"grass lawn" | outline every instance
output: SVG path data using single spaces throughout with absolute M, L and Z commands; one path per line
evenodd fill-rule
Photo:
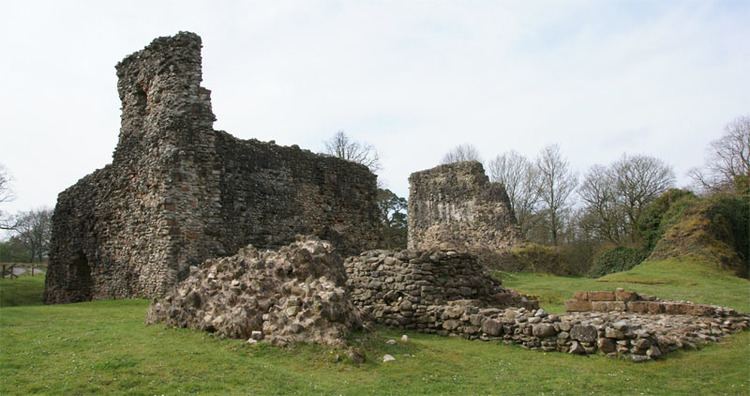
M 41 274 L 33 277 L 29 276 L 21 276 L 15 279 L 0 279 L 0 307 L 36 305 L 42 305 L 42 295 L 44 288 L 44 281 L 45 277 Z
M 352 336 L 352 343 L 360 345 L 369 360 L 359 367 L 345 360 L 336 363 L 335 356 L 343 351 L 312 345 L 278 348 L 265 345 L 251 346 L 239 340 L 219 339 L 198 331 L 144 325 L 147 300 L 117 300 L 52 306 L 32 305 L 0 308 L 0 394 L 179 394 L 190 393 L 213 394 L 527 394 L 750 394 L 750 332 L 741 333 L 698 351 L 672 353 L 664 360 L 642 364 L 596 356 L 585 357 L 525 350 L 521 347 L 412 333 L 408 344 L 388 345 L 383 341 L 401 336 L 402 332 L 382 329 L 373 334 Z M 505 284 L 542 297 L 544 307 L 559 310 L 561 302 L 575 290 L 623 287 L 660 296 L 724 304 L 747 311 L 749 282 L 720 272 L 689 267 L 675 275 L 667 270 L 667 262 L 644 265 L 630 272 L 607 276 L 607 281 L 526 274 L 502 274 Z M 25 296 L 39 295 L 44 282 L 22 278 L 0 281 L 4 303 L 38 304 L 38 299 L 13 296 L 22 291 Z M 383 363 L 379 360 L 385 352 L 397 357 L 395 362 Z M 23 287 L 13 283 L 27 281 Z
M 571 298 L 574 292 L 580 290 L 613 290 L 619 287 L 666 299 L 691 301 L 697 303 L 715 304 L 731 307 L 742 312 L 750 312 L 750 281 L 736 276 L 732 273 L 698 261 L 670 259 L 666 260 L 644 262 L 629 271 L 611 274 L 598 279 L 574 277 L 565 277 L 536 273 L 516 273 L 496 272 L 495 276 L 502 280 L 504 286 L 538 297 L 542 306 L 550 312 L 564 312 L 564 301 Z

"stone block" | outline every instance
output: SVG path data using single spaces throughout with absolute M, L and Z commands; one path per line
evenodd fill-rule
M 690 315 L 697 316 L 711 316 L 715 313 L 715 309 L 712 307 L 707 305 L 699 304 L 694 304 L 690 309 L 688 314 Z
M 693 311 L 693 304 L 683 303 L 664 303 L 664 312 L 668 314 L 677 315 L 690 315 Z
M 482 325 L 482 332 L 490 336 L 497 337 L 503 333 L 503 326 L 497 320 L 493 319 L 486 319 Z
M 617 346 L 615 342 L 608 338 L 599 338 L 597 341 L 597 346 L 599 350 L 600 351 L 605 354 L 613 353 L 616 352 Z
M 639 299 L 639 297 L 637 293 L 631 291 L 627 291 L 622 289 L 617 289 L 615 292 L 615 296 L 617 301 L 621 301 L 626 302 L 635 301 Z
M 621 312 L 626 310 L 626 303 L 619 301 L 592 301 L 592 310 L 599 312 L 612 312 L 614 311 Z
M 587 301 L 573 300 L 567 300 L 565 303 L 566 311 L 571 312 L 587 312 L 592 310 L 592 306 L 591 302 Z
M 445 320 L 442 325 L 442 329 L 443 328 L 450 331 L 450 330 L 454 330 L 460 326 L 460 322 L 459 321 L 454 319 L 449 319 L 451 320 Z
M 650 314 L 660 314 L 665 312 L 665 308 L 663 304 L 663 303 L 656 301 L 649 301 L 647 306 L 649 315 Z
M 649 311 L 648 306 L 649 302 L 645 301 L 631 301 L 626 303 L 626 310 L 630 312 L 637 313 L 641 313 L 641 314 L 650 312 Z
M 588 300 L 593 302 L 594 301 L 614 301 L 616 300 L 614 292 L 608 291 L 591 291 L 589 292 L 588 293 Z
M 597 329 L 593 326 L 589 325 L 576 325 L 571 328 L 570 335 L 572 339 L 583 342 L 589 342 L 591 343 L 596 341 L 598 337 Z
M 555 336 L 557 332 L 556 331 L 553 325 L 545 323 L 540 323 L 533 326 L 532 330 L 532 334 L 537 337 L 541 338 L 545 338 Z
M 588 293 L 587 291 L 576 291 L 574 294 L 573 299 L 583 301 L 587 301 L 589 300 Z

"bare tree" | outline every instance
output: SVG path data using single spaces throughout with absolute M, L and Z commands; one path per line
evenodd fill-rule
M 32 210 L 25 212 L 21 212 L 18 216 L 17 223 L 14 229 L 18 238 L 30 254 L 31 261 L 42 261 L 48 250 L 51 233 L 51 223 L 52 211 L 48 208 L 41 208 L 43 209 Z
M 326 154 L 339 158 L 361 164 L 367 167 L 374 173 L 382 168 L 377 151 L 372 145 L 355 141 L 345 134 L 341 129 L 330 139 L 324 142 Z
M 733 188 L 740 178 L 750 178 L 750 116 L 740 116 L 725 126 L 725 132 L 723 136 L 709 144 L 708 155 L 704 169 L 693 169 L 688 173 L 698 187 L 706 191 L 719 191 Z
M 473 145 L 469 144 L 463 144 L 455 147 L 445 154 L 441 162 L 443 164 L 448 164 L 457 162 L 468 161 L 477 161 L 481 162 L 481 157 L 478 150 Z
M 600 240 L 607 240 L 616 244 L 620 243 L 626 232 L 626 222 L 625 215 L 619 203 L 617 187 L 617 177 L 611 168 L 600 165 L 594 165 L 587 172 L 578 190 L 579 195 L 585 206 L 579 215 L 582 229 L 590 236 Z
M 491 180 L 503 184 L 510 199 L 510 204 L 522 233 L 527 236 L 533 217 L 539 198 L 538 199 L 537 173 L 535 167 L 526 157 L 514 151 L 509 151 L 494 158 L 488 165 Z
M 599 165 L 592 166 L 586 174 L 578 192 L 585 205 L 586 216 L 581 217 L 584 222 L 581 226 L 601 239 L 621 244 L 628 235 L 633 242 L 638 236 L 637 227 L 645 206 L 674 185 L 674 173 L 670 167 L 657 158 L 642 155 L 630 156 L 625 155 L 620 159 L 607 167 Z
M 0 163 L 0 204 L 8 202 L 13 200 L 14 196 L 12 191 L 10 187 L 10 177 L 5 167 Z M 2 211 L 0 207 L 0 229 L 4 229 L 7 230 L 12 229 L 14 225 L 11 220 L 10 215 Z
M 662 161 L 654 157 L 642 155 L 637 155 L 630 157 L 623 155 L 623 157 L 611 166 L 616 179 L 616 193 L 621 207 L 631 228 L 630 236 L 634 241 L 637 236 L 637 229 L 642 212 L 646 205 L 674 185 L 675 179 L 673 170 Z
M 558 145 L 551 145 L 544 148 L 540 153 L 536 161 L 536 167 L 538 174 L 539 185 L 538 193 L 547 230 L 551 238 L 553 245 L 557 245 L 559 235 L 563 228 L 565 216 L 570 213 L 570 197 L 577 185 L 577 177 L 570 168 L 568 161 L 562 156 Z

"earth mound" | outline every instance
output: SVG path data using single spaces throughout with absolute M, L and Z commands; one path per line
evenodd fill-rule
M 200 267 L 191 267 L 190 275 L 163 298 L 153 301 L 147 315 L 146 323 L 164 323 L 170 326 L 199 329 L 232 338 L 262 339 L 277 345 L 301 342 L 310 342 L 336 346 L 344 345 L 344 339 L 350 330 L 362 327 L 358 309 L 352 304 L 346 289 L 346 274 L 341 257 L 334 252 L 331 243 L 312 237 L 301 237 L 295 242 L 276 250 L 259 250 L 251 246 L 243 248 L 234 256 L 206 260 Z

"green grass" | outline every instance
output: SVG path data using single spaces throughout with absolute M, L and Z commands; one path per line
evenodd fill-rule
M 564 312 L 564 301 L 571 298 L 574 292 L 580 290 L 613 290 L 619 287 L 666 299 L 691 301 L 697 303 L 715 304 L 732 307 L 742 312 L 750 312 L 750 281 L 736 276 L 731 272 L 691 259 L 685 258 L 654 261 L 647 261 L 626 272 L 615 273 L 596 279 L 580 277 L 563 277 L 537 273 L 511 273 L 501 272 L 494 274 L 502 280 L 505 286 L 530 295 L 538 296 L 543 307 L 551 312 Z
M 29 276 L 21 276 L 15 279 L 0 279 L 0 307 L 4 307 L 24 305 L 42 305 L 42 294 L 44 286 L 44 276 L 37 275 L 33 277 Z
M 410 340 L 408 344 L 386 345 L 384 340 L 401 337 L 402 332 L 384 329 L 368 335 L 357 334 L 351 341 L 365 351 L 368 361 L 359 367 L 344 359 L 338 363 L 334 357 L 344 351 L 307 344 L 284 348 L 261 345 L 251 346 L 240 340 L 219 339 L 202 332 L 143 325 L 148 302 L 144 300 L 116 300 L 52 306 L 27 305 L 0 308 L 0 394 L 227 394 L 391 394 L 395 395 L 440 394 L 749 394 L 750 376 L 747 368 L 750 363 L 750 332 L 739 334 L 695 352 L 678 352 L 661 361 L 641 364 L 598 356 L 585 357 L 526 350 L 520 347 L 408 332 Z M 644 287 L 661 296 L 676 292 L 689 283 L 706 293 L 714 288 L 729 288 L 726 293 L 717 290 L 703 296 L 709 302 L 722 303 L 741 300 L 742 296 L 731 297 L 731 290 L 739 290 L 732 279 L 700 280 L 690 271 L 676 275 L 657 265 L 610 276 L 625 285 Z M 604 289 L 619 286 L 614 282 L 524 274 L 504 274 L 507 283 L 542 296 L 545 301 L 553 302 L 567 298 L 572 290 L 595 288 Z M 26 297 L 13 299 L 11 295 L 20 291 L 28 295 L 40 295 L 42 282 L 35 280 L 29 284 L 35 291 L 13 283 L 20 280 L 0 280 L 0 289 L 7 300 L 23 304 L 39 302 Z M 385 352 L 396 356 L 396 362 L 383 363 L 379 360 Z M 655 273 L 661 284 L 626 283 L 649 281 Z

